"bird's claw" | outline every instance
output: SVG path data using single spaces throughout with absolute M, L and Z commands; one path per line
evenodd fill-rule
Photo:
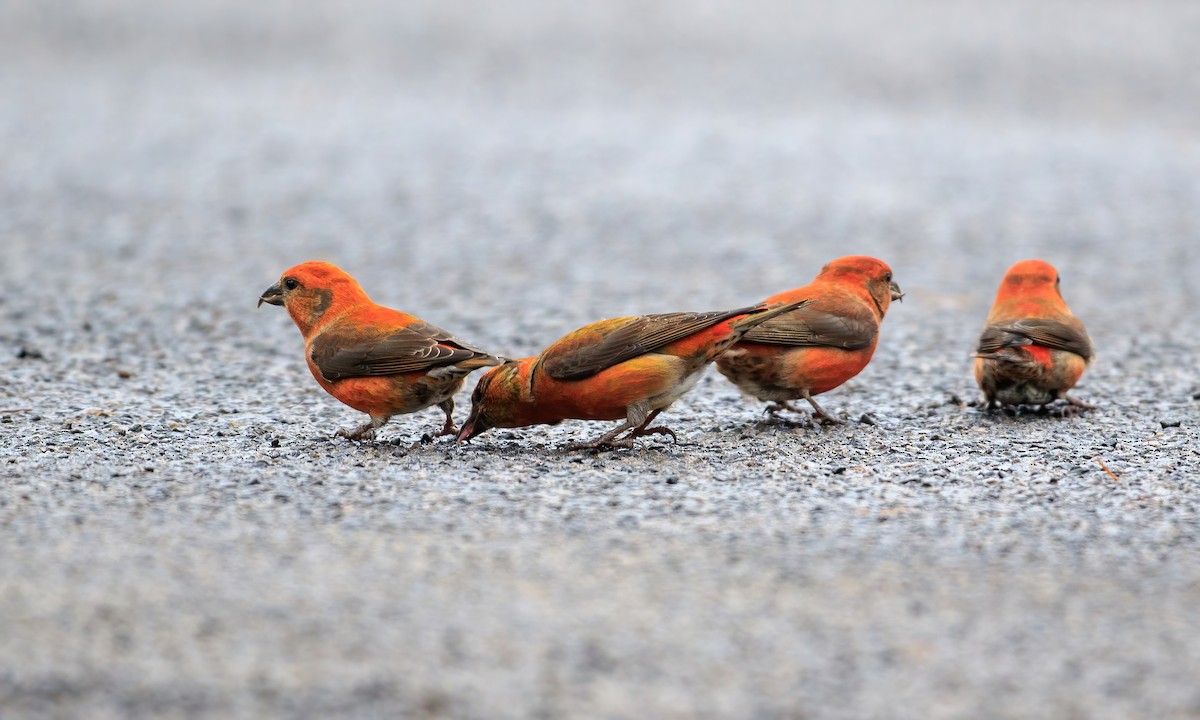
M 846 424 L 846 420 L 830 415 L 824 412 L 809 412 L 802 410 L 796 410 L 806 419 L 802 424 L 807 427 L 814 430 L 819 430 L 826 425 L 842 425 Z
M 421 436 L 420 443 L 427 444 L 434 442 L 436 438 L 446 436 L 457 436 L 459 430 L 453 423 L 448 423 L 435 433 L 425 433 Z
M 679 445 L 678 437 L 674 431 L 664 426 L 658 426 L 635 430 L 625 438 L 630 441 L 634 438 L 654 434 L 666 435 L 670 436 L 674 444 Z
M 1068 404 L 1062 406 L 1059 410 L 1059 417 L 1064 418 L 1072 418 L 1081 415 L 1089 410 L 1096 409 L 1096 405 L 1077 400 L 1070 397 L 1064 397 Z
M 803 408 L 797 407 L 785 401 L 773 401 L 764 408 L 764 413 L 776 420 L 779 413 L 786 411 L 794 413 L 805 419 L 801 424 L 812 429 L 819 429 L 821 425 L 844 425 L 847 421 L 829 414 L 810 400 L 814 407 L 812 412 Z
M 335 433 L 335 437 L 342 437 L 354 441 L 358 441 L 365 440 L 369 441 L 375 439 L 375 429 L 369 424 L 356 428 L 352 430 L 340 429 Z
M 844 425 L 847 421 L 844 419 L 833 416 L 823 412 L 819 413 L 813 413 L 810 419 L 816 425 Z

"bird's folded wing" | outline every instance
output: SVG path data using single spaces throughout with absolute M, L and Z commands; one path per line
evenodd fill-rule
M 313 341 L 310 356 L 323 376 L 328 380 L 356 377 L 378 376 L 426 370 L 463 361 L 487 354 L 458 340 L 448 333 L 430 324 L 422 322 L 366 338 L 359 332 L 342 332 L 335 329 L 324 332 Z
M 751 329 L 743 336 L 741 341 L 762 344 L 801 347 L 823 346 L 854 350 L 869 346 L 877 338 L 878 324 L 873 318 L 838 315 L 807 307 L 802 307 L 769 320 Z
M 984 354 L 997 351 L 1007 347 L 1035 344 L 1054 349 L 1073 353 L 1089 361 L 1093 356 L 1093 348 L 1089 337 L 1079 321 L 1072 318 L 1073 322 L 1064 322 L 1048 319 L 1024 318 L 1013 323 L 992 325 L 985 328 L 980 337 L 976 351 Z
M 726 319 L 748 313 L 756 308 L 742 308 L 734 311 L 695 313 L 669 313 L 623 318 L 624 322 L 615 321 L 610 328 L 600 323 L 580 329 L 561 339 L 544 352 L 540 361 L 542 367 L 549 376 L 558 380 L 580 380 L 594 375 L 610 367 L 652 351 L 712 326 Z

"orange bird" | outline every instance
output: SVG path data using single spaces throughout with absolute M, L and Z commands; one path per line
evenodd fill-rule
M 989 410 L 998 405 L 1045 405 L 1062 398 L 1075 408 L 1090 409 L 1094 406 L 1065 395 L 1077 382 L 1094 355 L 1092 344 L 1082 322 L 1071 313 L 1060 293 L 1058 273 L 1054 267 L 1042 260 L 1025 260 L 1011 267 L 1003 279 L 976 347 L 974 374 L 983 393 Z
M 485 373 L 472 394 L 472 411 L 457 438 L 462 442 L 494 427 L 508 428 L 557 423 L 565 419 L 606 420 L 624 419 L 623 423 L 593 441 L 572 448 L 632 447 L 634 438 L 652 434 L 676 435 L 667 427 L 649 427 L 655 417 L 696 384 L 709 364 L 738 340 L 748 329 L 805 303 L 796 301 L 778 306 L 762 305 L 723 312 L 657 314 L 615 318 L 590 324 L 559 339 L 539 355 L 509 362 Z
M 439 435 L 454 435 L 457 431 L 452 418 L 453 396 L 462 386 L 466 375 L 481 367 L 499 365 L 504 360 L 462 342 L 448 333 L 412 315 L 375 304 L 353 277 L 334 265 L 324 262 L 305 262 L 286 271 L 279 281 L 263 292 L 258 301 L 285 307 L 305 339 L 306 361 L 315 379 L 328 393 L 352 408 L 370 414 L 370 421 L 352 430 L 339 430 L 336 435 L 353 439 L 369 439 L 394 415 L 415 412 L 435 404 L 445 412 L 445 423 Z
M 825 412 L 812 397 L 837 387 L 856 375 L 865 368 L 875 352 L 880 325 L 892 300 L 901 300 L 903 295 L 892 277 L 892 269 L 880 260 L 863 256 L 847 256 L 826 264 L 813 282 L 806 286 L 782 292 L 767 299 L 766 303 L 788 302 L 800 298 L 812 298 L 809 304 L 763 323 L 746 333 L 742 340 L 718 360 L 718 370 L 744 392 L 763 401 L 770 401 L 766 411 L 773 414 L 784 410 L 803 412 L 788 401 L 804 398 L 812 407 L 816 421 L 839 424 L 843 422 Z

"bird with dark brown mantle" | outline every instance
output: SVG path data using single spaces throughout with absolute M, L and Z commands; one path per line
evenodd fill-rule
M 590 442 L 574 445 L 570 449 L 631 447 L 635 438 L 658 433 L 678 440 L 670 428 L 650 425 L 659 414 L 695 385 L 709 364 L 752 328 L 780 314 L 805 305 L 804 301 L 794 300 L 788 303 L 748 307 L 730 311 L 695 313 L 685 312 L 614 318 L 593 323 L 562 337 L 537 356 L 511 361 L 485 373 L 472 394 L 472 410 L 458 437 L 463 442 L 493 427 L 508 428 L 557 423 L 565 419 L 624 420 L 621 424 Z
M 1094 356 L 1093 346 L 1082 322 L 1072 314 L 1061 295 L 1059 274 L 1053 266 L 1043 260 L 1024 260 L 1012 266 L 1004 277 L 975 348 L 974 373 L 989 410 L 1002 405 L 1016 406 L 1021 405 L 1045 406 L 1059 399 L 1067 401 L 1064 415 L 1096 407 L 1069 396 L 1067 392 L 1075 386 Z
M 345 404 L 370 416 L 369 422 L 351 430 L 339 430 L 336 435 L 356 440 L 373 438 L 376 431 L 395 415 L 413 413 L 436 404 L 445 414 L 445 422 L 438 435 L 454 435 L 458 432 L 453 421 L 454 395 L 461 388 L 467 375 L 477 369 L 501 364 L 504 360 L 459 340 L 452 335 L 412 315 L 375 304 L 353 277 L 331 263 L 317 261 L 302 263 L 284 272 L 280 280 L 261 294 L 258 302 L 285 307 L 305 339 L 305 359 L 314 378 L 328 393 Z
M 879 259 L 863 256 L 849 256 L 830 261 L 809 285 L 781 292 L 766 299 L 766 303 L 788 302 L 802 297 L 811 300 L 806 306 L 778 316 L 755 327 L 717 361 L 718 370 L 745 393 L 768 403 L 767 412 L 773 414 L 785 410 L 801 413 L 790 401 L 804 398 L 811 406 L 814 414 L 808 421 L 839 424 L 844 421 L 829 414 L 815 401 L 815 396 L 838 387 L 861 372 L 870 361 L 876 348 L 880 325 L 892 301 L 902 299 L 903 295 L 893 279 L 891 268 Z

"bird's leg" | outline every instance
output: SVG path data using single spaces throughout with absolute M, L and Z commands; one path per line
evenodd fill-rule
M 664 426 L 652 427 L 647 427 L 661 411 L 661 409 L 656 409 L 648 415 L 643 423 L 639 426 L 631 431 L 627 439 L 635 438 L 653 434 L 669 435 L 675 444 L 678 444 L 678 439 L 675 433 L 670 429 Z
M 807 415 L 807 411 L 796 407 L 785 401 L 773 401 L 764 408 L 764 413 L 774 416 L 781 412 L 786 411 Z
M 386 423 L 391 418 L 388 416 L 371 416 L 370 421 L 352 430 L 341 429 L 336 432 L 335 437 L 343 437 L 352 440 L 373 440 L 375 436 L 375 431 Z
M 787 426 L 798 424 L 792 421 L 781 417 L 781 413 L 786 411 L 796 414 L 802 418 L 802 422 L 798 423 L 800 425 L 809 427 L 813 426 L 809 412 L 804 409 L 797 407 L 786 401 L 771 401 L 765 407 L 763 411 L 766 417 L 759 421 L 758 428 L 773 424 L 779 424 Z
M 812 418 L 814 422 L 825 424 L 835 424 L 840 425 L 845 423 L 845 420 L 837 418 L 827 413 L 814 399 L 806 389 L 803 394 L 803 398 L 809 402 L 814 411 Z
M 1071 397 L 1064 394 L 1062 398 L 1068 403 L 1061 408 L 1060 415 L 1065 418 L 1076 416 L 1088 410 L 1094 409 L 1098 406 Z
M 620 434 L 634 426 L 628 419 L 615 428 L 609 431 L 592 441 L 568 445 L 566 449 L 571 450 L 603 449 L 607 448 L 624 447 L 630 447 L 634 444 L 630 438 L 616 439 Z
M 633 446 L 633 439 L 639 429 L 644 429 L 651 419 L 657 412 L 651 413 L 648 403 L 640 402 L 627 406 L 627 418 L 625 422 L 593 441 L 569 446 L 569 450 L 594 449 L 623 447 L 627 448 Z M 633 429 L 625 438 L 618 438 L 621 433 Z
M 1067 401 L 1069 405 L 1079 408 L 1083 410 L 1096 409 L 1096 405 L 1082 401 L 1064 394 L 1063 399 Z
M 452 414 L 455 406 L 453 398 L 449 398 L 437 405 L 446 415 L 445 422 L 441 430 L 435 434 L 431 434 L 427 433 L 422 436 L 421 443 L 427 443 L 432 442 L 435 438 L 448 435 L 454 436 L 458 434 L 458 429 L 453 421 Z

